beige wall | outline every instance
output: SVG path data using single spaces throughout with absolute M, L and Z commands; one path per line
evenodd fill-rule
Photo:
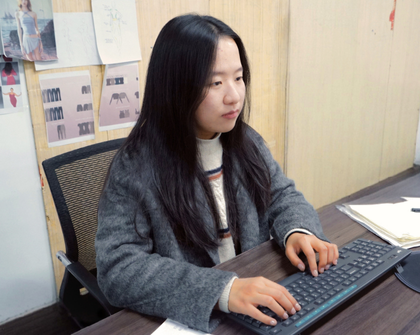
M 416 133 L 419 115 L 420 101 L 420 23 L 418 17 L 420 2 L 413 0 L 397 1 L 394 29 L 391 30 L 390 14 L 394 6 L 394 0 L 310 0 L 292 0 L 290 4 L 289 58 L 287 119 L 286 174 L 296 181 L 298 187 L 313 205 L 318 208 L 411 167 L 414 161 Z

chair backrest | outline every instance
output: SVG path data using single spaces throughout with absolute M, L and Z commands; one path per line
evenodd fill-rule
M 94 241 L 97 229 L 97 209 L 104 182 L 111 162 L 116 152 L 122 145 L 125 139 L 118 139 L 92 145 L 59 155 L 46 160 L 42 163 L 51 191 L 60 222 L 66 246 L 66 253 L 69 259 L 80 262 L 86 269 L 91 270 L 96 268 Z

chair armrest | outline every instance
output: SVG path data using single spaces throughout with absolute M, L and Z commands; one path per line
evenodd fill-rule
M 122 309 L 117 307 L 111 305 L 106 298 L 100 289 L 98 285 L 96 277 L 85 268 L 81 263 L 77 262 L 73 262 L 67 258 L 64 252 L 60 251 L 57 253 L 57 257 L 65 266 L 68 271 L 81 283 L 94 298 L 98 301 L 107 312 L 111 315 Z

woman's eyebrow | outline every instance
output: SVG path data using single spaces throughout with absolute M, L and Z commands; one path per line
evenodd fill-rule
M 226 73 L 226 71 L 213 71 L 212 74 L 212 76 L 222 75 Z M 238 69 L 234 71 L 234 73 L 241 72 L 243 71 L 243 67 L 239 67 Z

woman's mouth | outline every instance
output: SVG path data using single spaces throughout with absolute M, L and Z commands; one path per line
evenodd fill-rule
M 235 110 L 233 111 L 229 111 L 231 112 L 222 115 L 222 117 L 229 119 L 233 119 L 237 117 L 239 113 L 239 110 Z

